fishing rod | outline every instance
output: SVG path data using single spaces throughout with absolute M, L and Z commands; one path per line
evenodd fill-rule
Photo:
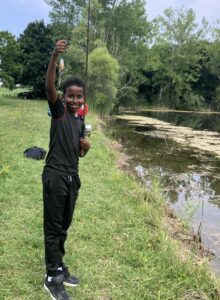
M 88 62 L 89 50 L 90 34 L 90 28 L 91 12 L 91 0 L 88 0 L 88 7 L 87 24 L 87 33 L 86 50 L 86 57 L 85 74 L 85 80 L 84 78 L 85 84 L 85 101 L 86 99 L 87 92 L 88 86 Z
M 88 62 L 89 50 L 90 34 L 90 30 L 91 12 L 91 0 L 88 0 L 87 20 L 87 24 L 86 49 L 85 66 L 84 82 L 85 84 L 85 96 L 87 95 L 88 81 Z M 59 68 L 60 73 L 62 74 L 64 70 L 64 61 L 61 57 Z M 48 4 L 48 5 L 52 5 L 53 0 L 44 0 L 44 2 Z M 66 24 L 66 39 L 67 37 L 67 32 L 68 24 Z M 59 79 L 60 81 L 60 78 Z
M 86 126 L 85 121 L 85 120 L 87 112 L 87 106 L 88 108 L 86 97 L 87 99 L 88 91 L 88 61 L 89 51 L 90 33 L 90 29 L 91 11 L 91 0 L 88 0 L 87 20 L 87 25 L 86 44 L 86 53 L 85 72 L 84 76 L 85 92 L 84 98 L 83 113 L 83 120 L 84 126 L 83 124 L 84 130 L 84 135 L 90 136 L 92 129 L 91 125 L 87 124 Z
M 85 118 L 87 111 L 86 112 L 87 107 L 86 98 L 88 94 L 88 59 L 89 53 L 90 35 L 90 31 L 91 11 L 91 0 L 88 0 L 87 20 L 87 30 L 86 39 L 86 48 L 85 67 L 84 79 L 85 89 L 85 94 L 84 101 L 83 114 L 84 128 L 85 126 L 84 131 L 86 135 L 90 135 L 91 131 L 92 130 L 91 125 L 85 125 Z M 64 61 L 62 57 L 60 60 L 58 71 L 58 88 L 60 87 L 62 76 L 64 72 Z M 49 5 L 51 5 L 52 4 L 52 0 L 43 0 Z M 66 37 L 67 35 L 67 23 L 66 25 Z

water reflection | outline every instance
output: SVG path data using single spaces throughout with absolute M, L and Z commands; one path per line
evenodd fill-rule
M 216 255 L 213 261 L 214 267 L 220 275 L 220 234 L 219 230 L 220 226 L 220 180 L 219 175 L 220 165 L 220 161 L 214 157 L 207 156 L 195 150 L 188 149 L 184 149 L 178 144 L 169 140 L 164 140 L 141 134 L 138 127 L 130 126 L 126 121 L 116 120 L 107 123 L 107 133 L 123 144 L 125 152 L 133 158 L 129 162 L 131 167 L 147 188 L 150 188 L 153 176 L 157 175 L 162 181 L 166 198 L 178 214 L 191 223 L 195 233 L 200 232 L 202 241 L 207 248 Z M 141 127 L 142 132 L 144 127 Z
M 206 130 L 220 132 L 220 114 L 204 113 L 172 112 L 149 111 L 148 111 L 142 111 L 137 114 L 136 112 L 135 115 L 140 115 L 142 116 L 155 118 L 178 126 L 182 126 L 191 127 L 192 129 L 199 130 Z

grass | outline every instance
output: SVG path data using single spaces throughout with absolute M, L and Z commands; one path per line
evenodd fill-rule
M 130 176 L 121 172 L 117 166 L 117 151 L 111 148 L 111 142 L 104 134 L 99 125 L 99 121 L 95 115 L 90 115 L 87 120 L 94 128 L 90 139 L 92 146 L 87 156 L 80 161 L 80 174 L 82 185 L 73 223 L 69 231 L 68 240 L 66 244 L 66 262 L 72 271 L 80 277 L 81 285 L 74 289 L 67 288 L 73 299 L 82 300 L 143 300 L 206 299 L 220 299 L 218 281 L 211 275 L 205 262 L 198 264 L 190 257 L 183 259 L 178 255 L 178 244 L 172 240 L 161 223 L 164 217 L 163 198 L 157 181 L 151 191 L 147 191 Z M 34 145 L 48 149 L 48 143 L 50 119 L 47 115 L 47 103 L 43 101 L 34 101 L 10 99 L 0 95 L 0 107 L 1 111 L 0 128 L 0 238 L 1 243 L 0 248 L 1 299 L 8 300 L 24 300 L 28 299 L 39 300 L 49 299 L 48 295 L 43 289 L 44 271 L 45 273 L 42 222 L 42 198 L 41 175 L 44 162 L 27 159 L 23 157 L 23 151 L 27 148 Z

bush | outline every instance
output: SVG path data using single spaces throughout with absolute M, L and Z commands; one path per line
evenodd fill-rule
M 95 103 L 97 110 L 101 113 L 106 113 L 106 110 L 113 109 L 116 99 L 115 101 L 117 90 L 118 79 L 119 73 L 119 65 L 117 60 L 110 55 L 106 47 L 98 47 L 90 54 L 89 59 L 89 94 Z

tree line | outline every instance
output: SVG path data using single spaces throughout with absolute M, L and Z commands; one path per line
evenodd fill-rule
M 120 106 L 136 107 L 141 106 L 163 106 L 176 109 L 198 110 L 205 109 L 220 110 L 220 27 L 218 21 L 212 26 L 205 18 L 199 25 L 196 21 L 196 16 L 194 10 L 183 7 L 176 10 L 172 8 L 166 9 L 163 14 L 152 21 L 148 21 L 145 0 L 132 0 L 128 2 L 124 0 L 91 0 L 90 34 L 88 80 L 88 99 L 95 108 L 101 112 L 109 112 Z M 55 41 L 61 38 L 67 39 L 69 46 L 67 51 L 63 56 L 65 63 L 64 79 L 73 74 L 83 79 L 85 74 L 85 62 L 88 3 L 83 0 L 51 0 L 50 24 L 45 25 L 43 21 L 37 21 L 29 24 L 22 34 L 17 38 L 7 31 L 0 31 L 0 77 L 4 84 L 12 89 L 16 83 L 31 86 L 38 97 L 45 97 L 44 80 L 49 58 Z

